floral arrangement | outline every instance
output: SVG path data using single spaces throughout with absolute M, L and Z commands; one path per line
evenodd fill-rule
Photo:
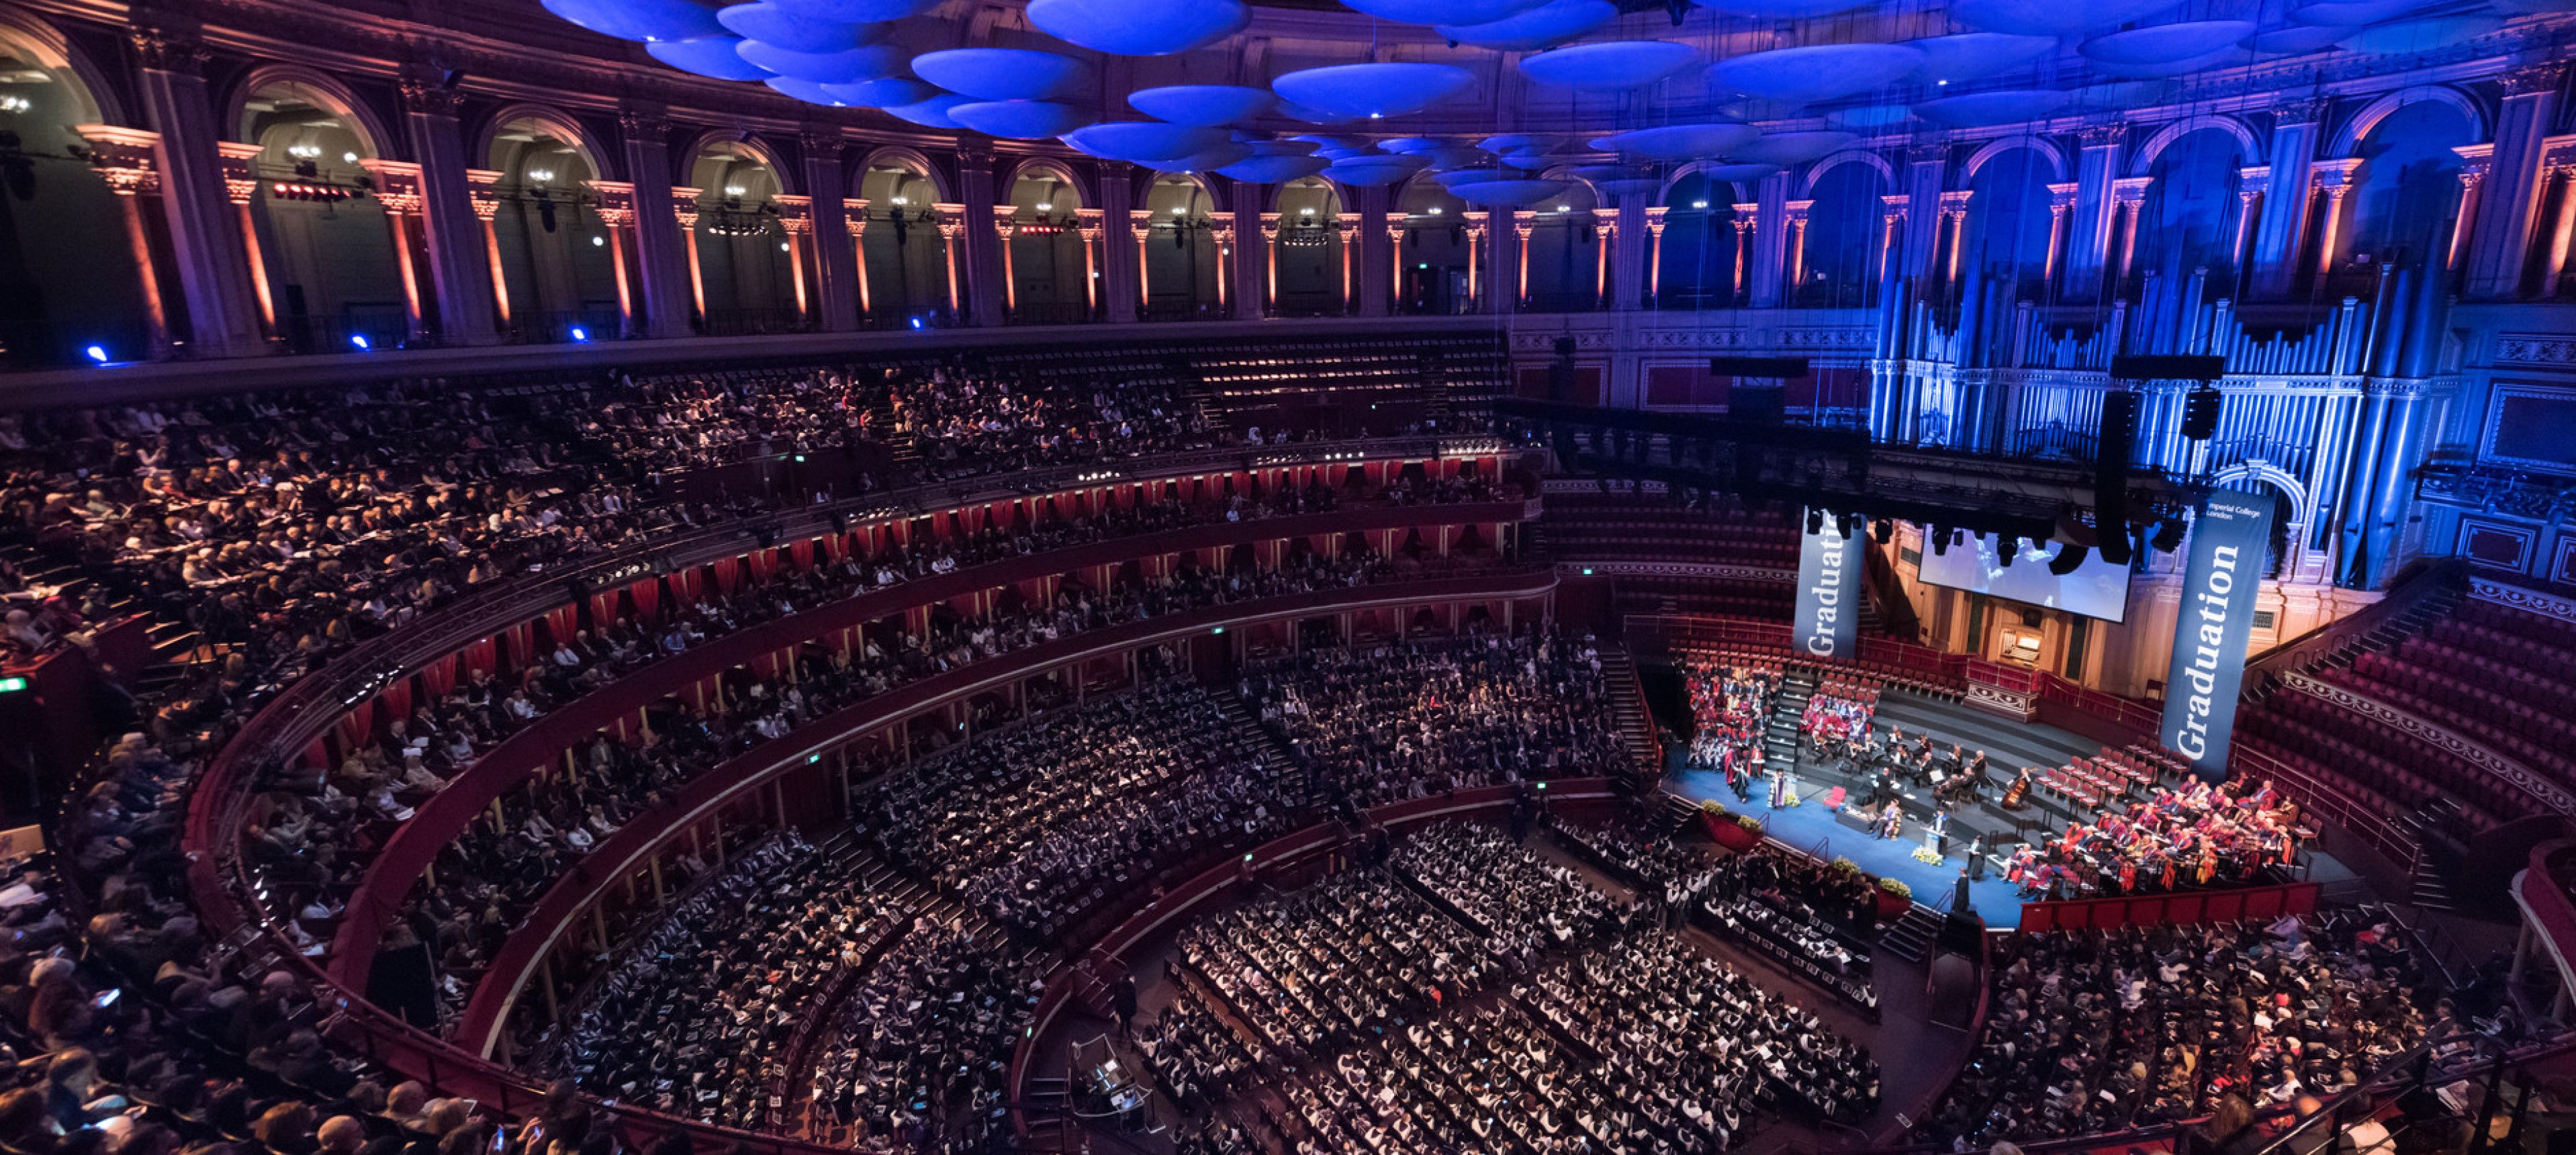
M 1877 885 L 1880 890 L 1894 897 L 1911 900 L 1912 895 L 1911 887 L 1897 879 L 1883 877 L 1877 880 Z
M 1937 851 L 1929 847 L 1919 847 L 1912 852 L 1913 859 L 1928 865 L 1941 865 L 1944 861 L 1943 856 Z
M 1835 872 L 1846 874 L 1855 874 L 1860 873 L 1860 869 L 1854 860 L 1845 856 L 1837 856 L 1831 861 L 1830 866 Z
M 1763 824 L 1759 819 L 1749 815 L 1740 815 L 1735 819 L 1740 827 L 1756 835 L 1761 835 L 1764 831 Z

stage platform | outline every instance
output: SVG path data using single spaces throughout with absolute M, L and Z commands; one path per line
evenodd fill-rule
M 1910 736 L 1927 733 L 1943 750 L 1953 743 L 1990 755 L 1986 801 L 1953 814 L 1949 856 L 1937 866 L 1915 859 L 1932 806 L 1921 789 L 1908 794 L 1906 835 L 1894 840 L 1874 838 L 1824 808 L 1821 798 L 1837 784 L 1859 794 L 1865 787 L 1860 777 L 1806 764 L 1798 770 L 1802 805 L 1774 812 L 1766 805 L 1767 789 L 1756 788 L 1750 801 L 1738 802 L 1716 771 L 1685 769 L 1676 749 L 1663 786 L 1694 803 L 1714 799 L 1730 811 L 1764 819 L 1773 839 L 1826 858 L 1849 857 L 1867 873 L 1905 882 L 1920 900 L 1946 904 L 1953 891 L 1969 840 L 1983 834 L 1988 852 L 2003 856 L 2028 839 L 2063 831 L 2075 815 L 2035 791 L 2020 813 L 2006 811 L 1992 803 L 2023 766 L 2039 769 L 2062 765 L 2075 756 L 2099 753 L 2100 743 L 2058 728 L 1987 715 L 1958 703 L 1892 690 L 1883 694 L 1873 721 L 1881 727 L 1893 724 Z M 1971 884 L 1971 903 L 1990 928 L 2007 929 L 2018 925 L 2021 898 L 1990 864 L 1985 881 Z M 2356 877 L 2348 868 L 2311 846 L 2300 853 L 2300 878 L 2331 884 Z M 1794 732 L 1793 720 L 1777 723 L 1770 754 L 1775 760 L 1792 748 L 1783 731 Z M 1803 709 L 1806 685 L 1794 683 L 1777 710 Z

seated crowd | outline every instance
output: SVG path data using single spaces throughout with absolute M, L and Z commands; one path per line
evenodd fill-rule
M 1488 824 L 1444 823 L 1411 835 L 1395 850 L 1389 864 L 1481 933 L 1487 951 L 1517 973 L 1532 970 L 1543 956 L 1590 942 L 1616 925 L 1624 925 L 1633 911 L 1629 903 L 1611 898 L 1582 880 L 1572 869 L 1547 859 L 1513 841 Z
M 815 1056 L 807 1095 L 812 1127 L 852 1148 L 867 1152 L 922 1151 L 933 1137 L 955 1134 L 984 1135 L 1000 1111 L 1010 1056 L 1032 1018 L 1047 967 L 1041 956 L 1009 957 L 998 949 L 998 936 L 962 914 L 948 919 L 917 918 L 877 963 L 856 977 Z
M 2438 990 L 2433 972 L 2394 925 L 2345 912 L 2276 922 L 2017 934 L 2000 940 L 1992 960 L 1994 993 L 1985 1035 L 1928 1128 L 1980 1146 L 1999 1140 L 2077 1134 L 2200 1117 L 2231 1096 L 2268 1107 L 2351 1088 L 2385 1060 L 2422 1042 Z
M 1468 787 L 1606 774 L 1620 764 L 1620 733 L 1606 721 L 1611 711 L 1597 653 L 1587 639 L 1469 634 L 1460 637 L 1318 648 L 1246 666 L 1238 684 L 1241 697 L 1307 768 L 1317 769 L 1337 803 L 1358 809 Z
M 594 1094 L 684 1117 L 750 1130 L 781 1122 L 771 1107 L 783 1084 L 789 1039 L 825 988 L 864 966 L 874 951 L 900 932 L 912 913 L 903 894 L 869 887 L 848 867 L 789 832 L 744 849 L 704 886 L 674 907 L 642 938 L 622 948 L 613 965 L 581 999 L 559 1038 L 549 1029 L 529 1042 L 521 1065 L 557 1069 Z
M 1708 770 L 1728 770 L 1740 758 L 1750 757 L 1749 771 L 1758 775 L 1763 739 L 1773 700 L 1783 680 L 1777 664 L 1720 663 L 1704 659 L 1693 662 L 1687 670 L 1686 681 L 1695 729 L 1686 759 L 1690 768 Z
M 1104 901 L 1125 897 L 1162 870 L 1225 849 L 1253 844 L 1286 831 L 1298 806 L 1280 772 L 1235 732 L 1209 692 L 1183 679 L 1150 680 L 1134 692 L 1064 710 L 1043 712 L 892 774 L 860 809 L 864 832 L 888 860 L 952 888 L 995 919 L 1038 938 L 1052 937 Z
M 1879 688 L 1865 680 L 1837 675 L 1826 675 L 1810 698 L 1802 715 L 1800 730 L 1810 744 L 1822 750 L 1832 743 L 1864 740 L 1868 735 L 1879 697 Z

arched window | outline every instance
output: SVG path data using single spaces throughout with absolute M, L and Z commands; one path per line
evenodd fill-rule
M 1539 312 L 1592 311 L 1600 306 L 1607 283 L 1606 246 L 1602 245 L 1593 188 L 1578 179 L 1552 198 L 1532 205 L 1524 309 Z
M 779 198 L 784 186 L 767 156 L 744 143 L 725 143 L 708 146 L 691 163 L 689 186 L 700 190 L 694 206 L 697 218 L 689 234 L 692 282 L 701 316 L 702 331 L 712 335 L 793 331 L 807 324 L 798 264 L 799 245 L 790 238 Z
M 1745 237 L 1738 228 L 1733 206 L 1736 191 L 1732 183 L 1710 180 L 1695 172 L 1676 181 L 1665 198 L 1664 226 L 1654 284 L 1657 307 L 1681 309 L 1700 308 L 1741 303 L 1743 280 L 1738 271 Z
M 259 85 L 245 101 L 236 139 L 262 147 L 249 163 L 257 183 L 252 206 L 263 266 L 271 276 L 280 337 L 296 351 L 339 351 L 362 341 L 368 348 L 394 348 L 413 331 L 434 327 L 425 248 L 418 217 L 400 198 L 418 196 L 410 177 L 368 168 L 382 153 L 362 122 L 339 96 L 302 81 L 288 80 Z
M 138 360 L 158 354 L 144 321 L 142 269 L 127 238 L 126 207 L 86 159 L 85 143 L 72 126 L 100 122 L 98 103 L 66 61 L 31 39 L 0 26 L 0 73 L 11 80 L 0 92 L 25 103 L 14 107 L 6 123 L 16 143 L 0 161 L 0 363 L 29 366 L 80 363 L 94 346 L 110 361 Z M 185 314 L 169 290 L 177 284 L 175 275 L 163 275 L 164 316 L 181 325 Z
M 1006 219 L 1010 223 L 1009 256 L 1010 287 L 1008 304 L 1014 321 L 1025 323 L 1075 323 L 1091 319 L 1097 306 L 1098 262 L 1083 233 L 1081 192 L 1063 170 L 1031 166 L 1023 170 L 1013 183 Z
M 1972 271 L 2013 285 L 2013 299 L 2038 299 L 2046 273 L 2052 227 L 2050 183 L 2053 171 L 2046 156 L 2031 148 L 2014 148 L 1990 158 L 1969 181 L 1971 193 L 1961 249 L 1955 263 L 1962 280 Z
M 2209 271 L 2209 297 L 2227 295 L 2235 281 L 2239 222 L 2244 218 L 2238 194 L 2244 160 L 2242 144 L 2235 135 L 2222 129 L 2206 128 L 2186 133 L 2164 148 L 2150 167 L 2151 182 L 2139 210 L 2131 269 L 2135 280 L 2153 274 L 2170 284 L 2179 284 L 2199 269 Z
M 563 341 L 577 330 L 587 336 L 615 336 L 619 323 L 618 254 L 610 248 L 616 240 L 596 214 L 588 183 L 602 176 L 586 143 L 557 123 L 531 117 L 517 117 L 496 126 L 484 167 L 501 175 L 489 191 L 492 200 L 488 239 L 498 267 L 497 305 L 508 327 L 529 341 Z
M 1357 240 L 1356 233 L 1346 246 L 1341 234 L 1340 217 L 1344 209 L 1337 186 L 1312 176 L 1281 186 L 1277 201 L 1277 232 L 1270 278 L 1274 316 L 1339 316 L 1356 296 L 1357 286 L 1345 272 L 1346 258 L 1355 261 Z
M 1803 244 L 1798 248 L 1796 285 L 1789 302 L 1803 307 L 1859 307 L 1875 302 L 1879 272 L 1878 250 L 1883 238 L 1885 181 L 1876 168 L 1866 163 L 1840 163 L 1825 171 L 1812 189 Z
M 2446 103 L 2419 101 L 2400 106 L 2375 125 L 2356 151 L 2362 161 L 2353 175 L 2353 189 L 2343 201 L 2346 217 L 2327 263 L 2326 299 L 2348 294 L 2368 297 L 2380 266 L 2390 262 L 2415 263 L 2429 254 L 2440 260 L 2459 206 L 2461 159 L 2451 148 L 2471 141 L 2472 126 L 2458 109 Z
M 1403 216 L 1402 235 L 1394 257 L 1397 313 L 1442 314 L 1464 313 L 1472 310 L 1474 291 L 1484 286 L 1470 284 L 1480 271 L 1480 260 L 1467 233 L 1465 215 L 1472 208 L 1434 180 L 1418 177 L 1404 188 L 1397 203 Z
M 958 302 L 952 278 L 954 254 L 940 230 L 937 187 L 929 173 L 910 160 L 890 157 L 872 162 L 860 175 L 858 194 L 865 202 L 864 212 L 853 210 L 853 216 L 864 219 L 859 246 L 862 258 L 862 306 L 871 323 L 883 327 L 936 324 L 955 314 Z

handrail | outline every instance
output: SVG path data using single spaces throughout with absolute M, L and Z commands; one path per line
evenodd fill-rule
M 439 1094 L 476 1099 L 507 1114 L 543 1102 L 544 1084 L 499 1066 L 406 1023 L 366 1000 L 362 992 L 340 987 L 315 961 L 296 952 L 266 923 L 264 914 L 248 942 L 264 946 L 275 967 L 299 975 L 316 993 L 329 1014 L 328 1034 L 406 1077 L 420 1079 Z M 1311 613 L 1321 609 L 1473 596 L 1527 596 L 1554 589 L 1553 570 L 1524 568 L 1476 578 L 1443 578 L 1271 598 L 1266 617 Z M 847 1155 L 844 1149 L 686 1120 L 628 1106 L 594 1102 L 594 1107 L 647 1137 L 677 1130 L 767 1155 Z M 1051 664 L 1043 650 L 1035 648 L 1013 655 L 1009 670 L 988 671 L 980 681 L 957 689 L 965 693 Z M 768 744 L 777 766 L 794 767 L 832 744 L 833 738 L 817 738 L 799 743 L 793 737 Z M 1207 628 L 1207 621 L 1184 621 L 1178 617 L 1133 624 L 1161 628 L 1129 643 L 1142 644 Z M 1250 602 L 1213 608 L 1208 621 L 1238 618 Z M 830 727 L 808 727 L 807 733 L 820 733 Z M 1411 587 L 1390 593 L 1389 586 Z
M 650 663 L 531 723 L 491 748 L 398 826 L 369 865 L 357 890 L 348 900 L 332 949 L 332 970 L 340 982 L 363 990 L 374 943 L 389 925 L 412 881 L 493 801 L 613 719 L 646 707 L 716 673 L 849 627 L 1028 576 L 1066 572 L 1149 553 L 1215 546 L 1245 539 L 1291 538 L 1317 532 L 1517 515 L 1519 502 L 1433 506 L 1392 506 L 1187 527 L 1081 544 L 1043 554 L 1016 557 L 884 587 L 725 635 L 668 659 Z
M 639 817 L 602 842 L 549 888 L 495 955 L 460 1022 L 457 1039 L 474 1051 L 488 1055 L 519 991 L 561 939 L 573 915 L 590 905 L 599 887 L 626 876 L 686 828 L 812 761 L 852 734 L 870 732 L 1041 670 L 1199 633 L 1220 623 L 1232 626 L 1309 613 L 1324 605 L 1338 609 L 1461 596 L 1519 596 L 1553 587 L 1553 573 L 1543 567 L 1523 567 L 1464 577 L 1451 575 L 1258 599 L 1134 622 L 1080 634 L 922 679 L 841 709 L 731 759 L 689 781 L 648 821 Z M 412 875 L 389 897 L 397 904 L 418 876 Z M 342 984 L 363 987 L 363 974 L 346 973 Z M 353 921 L 360 897 L 349 903 Z

